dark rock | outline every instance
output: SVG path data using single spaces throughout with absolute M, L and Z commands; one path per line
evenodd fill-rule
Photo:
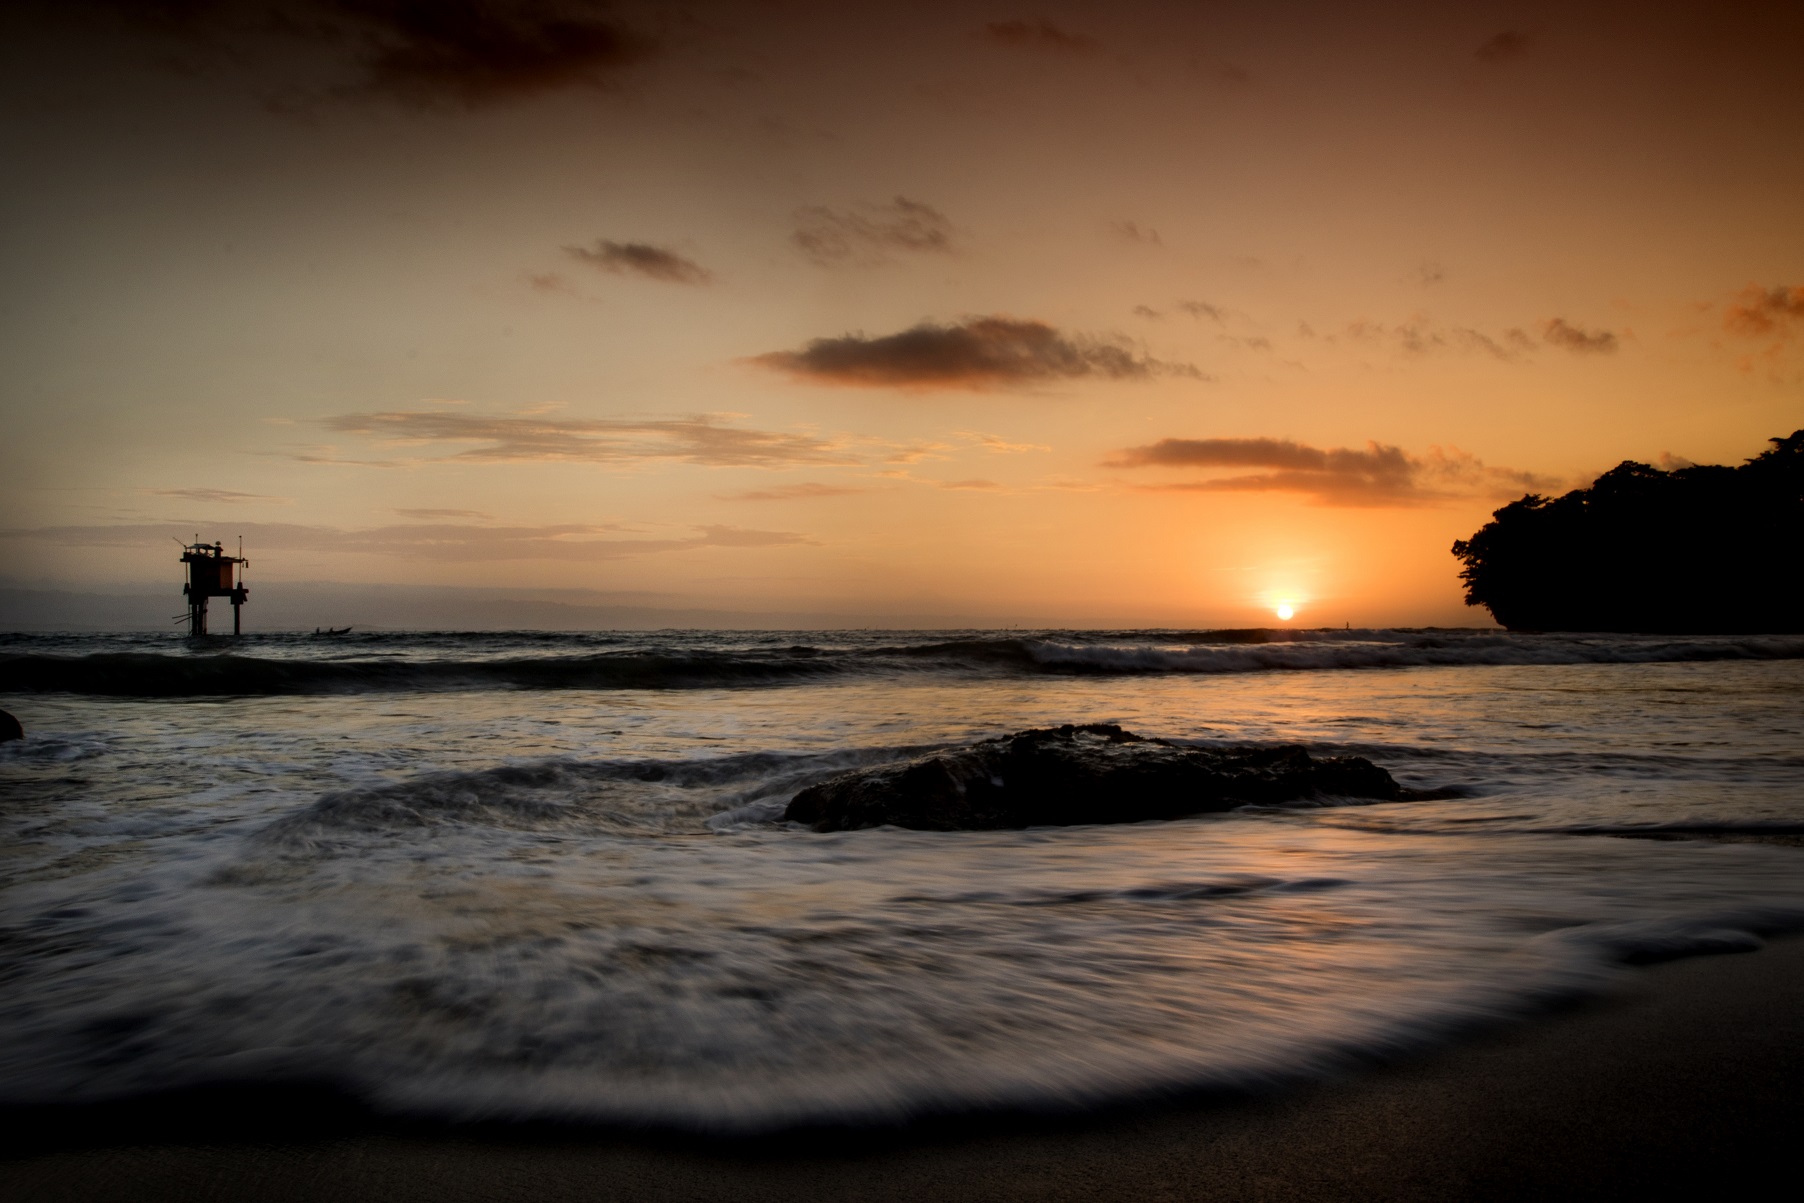
M 14 716 L 0 709 L 0 742 L 23 739 L 23 732 L 21 724 Z
M 1200 749 L 1142 737 L 1114 725 L 1095 724 L 1031 730 L 902 763 L 848 772 L 800 791 L 783 816 L 823 832 L 889 825 L 926 830 L 977 830 L 1166 820 L 1253 803 L 1274 803 L 1327 795 L 1394 801 L 1440 796 L 1402 789 L 1385 770 L 1360 757 L 1311 758 L 1302 747 Z

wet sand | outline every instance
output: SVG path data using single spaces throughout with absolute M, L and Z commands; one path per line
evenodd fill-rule
M 1617 994 L 1429 1057 L 1265 1099 L 1194 1101 L 1082 1119 L 969 1121 L 857 1136 L 827 1130 L 753 1141 L 558 1133 L 424 1131 L 375 1123 L 326 1099 L 273 1101 L 248 1097 L 172 1100 L 154 1109 L 1 1115 L 0 1197 L 9 1200 L 516 1200 L 549 1203 L 565 1200 L 1390 1200 L 1745 1197 L 1791 1194 L 1765 1185 L 1797 1174 L 1796 1136 L 1804 1119 L 1804 940 L 1792 939 L 1755 953 L 1694 959 L 1640 970 Z

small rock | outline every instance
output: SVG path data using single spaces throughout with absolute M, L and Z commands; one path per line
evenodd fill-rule
M 0 742 L 23 739 L 23 730 L 21 725 L 15 717 L 4 710 L 0 710 Z
M 802 790 L 787 807 L 784 818 L 824 832 L 890 825 L 929 831 L 1015 829 L 1031 826 L 1118 823 L 1171 819 L 1253 803 L 1277 803 L 1328 794 L 1399 802 L 1447 794 L 1405 790 L 1383 769 L 1360 757 L 1313 758 L 1300 746 L 1199 749 L 1142 737 L 1109 723 L 1030 730 L 898 764 L 851 771 Z

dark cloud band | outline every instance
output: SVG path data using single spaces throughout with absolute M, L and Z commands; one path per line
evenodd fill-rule
M 1428 456 L 1414 457 L 1398 447 L 1370 441 L 1364 449 L 1320 449 L 1286 439 L 1260 438 L 1166 439 L 1120 452 L 1103 466 L 1115 468 L 1263 469 L 1267 471 L 1152 486 L 1164 490 L 1219 492 L 1287 492 L 1305 496 L 1321 504 L 1370 507 L 1430 504 L 1463 496 L 1505 496 L 1556 483 L 1545 478 L 1516 470 L 1488 467 L 1467 452 L 1432 447 Z
M 1064 334 L 1046 323 L 989 315 L 944 325 L 924 323 L 896 334 L 874 337 L 857 334 L 811 340 L 802 350 L 775 352 L 756 357 L 752 362 L 813 382 L 860 387 L 983 389 L 1078 379 L 1141 380 L 1162 374 L 1201 376 L 1192 365 L 1166 363 L 1143 356 L 1117 343 Z
M 617 242 L 603 239 L 588 247 L 565 247 L 566 253 L 579 261 L 607 272 L 636 274 L 667 282 L 687 284 L 705 284 L 714 279 L 711 272 L 668 249 L 641 242 Z
M 160 4 L 135 0 L 97 0 L 123 14 L 138 30 L 183 41 L 194 53 L 236 60 L 275 61 L 271 43 L 299 45 L 329 64 L 326 71 L 337 80 L 323 91 L 340 99 L 381 99 L 424 108 L 478 108 L 573 87 L 607 85 L 623 70 L 655 56 L 653 41 L 615 19 L 604 0 L 174 0 Z

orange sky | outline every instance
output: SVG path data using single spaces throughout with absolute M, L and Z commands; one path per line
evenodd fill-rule
M 584 590 L 719 610 L 967 617 L 1004 624 L 1251 625 L 1288 599 L 1300 624 L 1469 623 L 1447 546 L 1523 490 L 1561 491 L 1624 458 L 1738 462 L 1804 419 L 1804 14 L 1797 5 L 1415 4 L 666 5 L 290 0 L 140 4 L 9 5 L 2 30 L 3 266 L 5 585 L 67 588 L 180 583 L 171 535 L 247 540 L 260 590 L 324 581 Z

